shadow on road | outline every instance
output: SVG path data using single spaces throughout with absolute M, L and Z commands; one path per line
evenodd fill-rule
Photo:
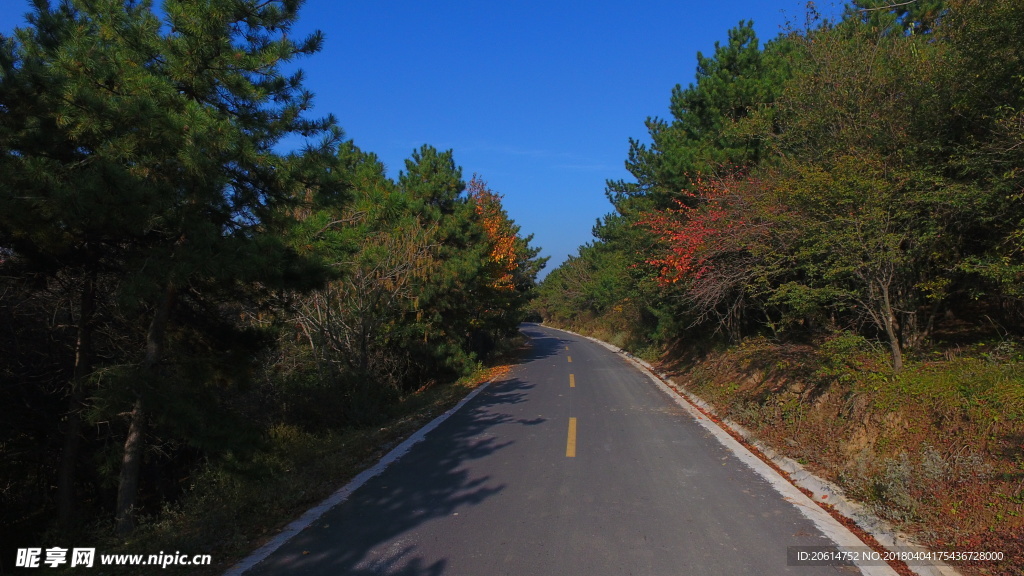
M 330 511 L 251 571 L 253 575 L 288 574 L 359 575 L 380 574 L 410 576 L 440 575 L 445 571 L 446 561 L 442 559 L 429 564 L 416 554 L 416 546 L 401 539 L 404 533 L 427 521 L 457 514 L 460 509 L 477 504 L 501 492 L 505 485 L 494 483 L 489 476 L 473 476 L 466 467 L 467 462 L 488 456 L 510 445 L 512 441 L 500 441 L 492 429 L 500 425 L 535 425 L 545 422 L 544 418 L 526 420 L 515 417 L 504 408 L 526 401 L 526 394 L 533 386 L 513 378 L 493 383 L 482 393 L 431 433 L 407 454 L 350 496 L 348 500 Z
M 551 335 L 538 329 L 538 325 L 534 324 L 525 323 L 520 326 L 520 332 L 529 337 L 529 341 L 530 349 L 523 361 L 528 362 L 555 356 L 566 347 L 569 340 Z

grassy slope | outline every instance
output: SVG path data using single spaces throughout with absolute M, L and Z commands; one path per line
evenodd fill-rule
M 913 359 L 901 375 L 893 375 L 886 362 L 885 352 L 857 336 L 841 335 L 817 345 L 786 345 L 760 338 L 748 340 L 739 346 L 695 357 L 679 350 L 663 355 L 662 366 L 691 391 L 714 405 L 719 414 L 736 420 L 784 454 L 803 463 L 816 474 L 840 484 L 852 498 L 870 505 L 877 513 L 935 550 L 1004 551 L 1008 561 L 967 566 L 966 573 L 1011 575 L 1024 573 L 1024 408 L 1024 359 L 1012 344 L 984 345 Z

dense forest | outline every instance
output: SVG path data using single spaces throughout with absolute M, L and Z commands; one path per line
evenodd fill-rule
M 670 100 L 671 119 L 648 118 L 649 143 L 632 142 L 626 165 L 636 181 L 609 181 L 606 194 L 616 209 L 596 224 L 594 241 L 546 278 L 540 305 L 546 317 L 572 323 L 625 315 L 636 339 L 663 341 L 690 330 L 718 333 L 732 343 L 754 333 L 813 333 L 823 330 L 851 330 L 887 344 L 893 369 L 900 371 L 905 353 L 924 344 L 949 316 L 992 322 L 1016 333 L 1024 320 L 1024 197 L 1024 85 L 1022 59 L 1024 20 L 1014 2 L 907 2 L 888 10 L 884 2 L 855 2 L 839 22 L 818 22 L 812 12 L 806 28 L 787 32 L 761 46 L 750 22 L 742 22 L 710 56 L 698 55 L 696 83 L 674 89 Z
M 595 224 L 594 239 L 545 278 L 535 307 L 547 322 L 592 334 L 666 365 L 723 412 L 773 440 L 895 521 L 914 521 L 924 540 L 936 545 L 985 544 L 1019 551 L 1024 479 L 1024 375 L 1021 339 L 1024 322 L 1024 12 L 1014 0 L 857 0 L 835 20 L 822 19 L 809 4 L 807 18 L 762 45 L 751 22 L 740 22 L 709 55 L 697 54 L 696 81 L 672 90 L 668 118 L 647 118 L 647 139 L 631 141 L 626 166 L 634 179 L 607 182 L 606 195 L 615 209 Z M 998 573 L 1019 573 L 1019 562 Z
M 0 495 L 0 537 L 6 546 L 73 545 L 115 533 L 123 538 L 179 512 L 182 499 L 213 484 L 263 483 L 290 470 L 260 471 L 272 451 L 292 457 L 298 446 L 325 445 L 333 432 L 378 425 L 415 391 L 471 373 L 518 325 L 544 261 L 502 207 L 502 197 L 476 175 L 467 183 L 452 154 L 426 145 L 414 151 L 395 180 L 376 157 L 347 140 L 333 117 L 310 118 L 311 98 L 294 63 L 319 51 L 323 37 L 290 38 L 300 2 L 251 0 L 169 1 L 161 3 L 96 0 L 36 3 L 26 26 L 0 38 Z M 212 519 L 227 500 L 218 501 L 195 512 Z M 306 143 L 299 150 L 283 151 L 285 141 Z

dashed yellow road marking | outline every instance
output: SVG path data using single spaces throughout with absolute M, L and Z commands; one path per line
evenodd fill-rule
M 570 386 L 571 388 L 575 387 L 574 373 L 569 375 L 569 380 Z
M 572 361 L 572 360 L 571 356 L 567 356 L 568 362 L 571 363 Z
M 569 419 L 568 435 L 566 453 L 566 457 L 575 457 L 576 453 L 576 434 L 577 420 L 574 416 Z

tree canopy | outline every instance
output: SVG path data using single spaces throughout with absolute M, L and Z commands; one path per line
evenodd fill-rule
M 710 56 L 698 54 L 695 83 L 671 91 L 671 121 L 648 118 L 649 143 L 631 140 L 626 165 L 635 180 L 608 183 L 607 195 L 615 209 L 595 226 L 596 241 L 547 277 L 538 306 L 548 317 L 566 322 L 597 321 L 625 303 L 641 311 L 629 328 L 637 341 L 678 337 L 685 329 L 710 330 L 734 340 L 756 333 L 814 336 L 824 330 L 850 330 L 881 339 L 891 349 L 893 370 L 900 371 L 905 351 L 927 345 L 941 319 L 997 310 L 1005 325 L 1020 326 L 1021 146 L 1020 16 L 1010 2 L 937 1 L 897 3 L 853 2 L 839 21 L 815 21 L 804 30 L 789 30 L 761 46 L 750 22 L 740 22 Z M 592 294 L 609 278 L 616 279 L 604 295 L 569 305 L 565 294 Z

